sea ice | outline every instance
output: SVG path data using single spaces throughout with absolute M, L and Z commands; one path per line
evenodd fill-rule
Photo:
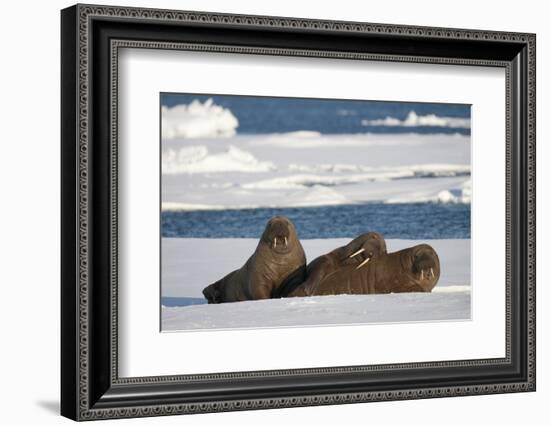
M 315 206 L 375 202 L 429 202 L 470 203 L 471 195 L 468 185 L 470 179 L 470 150 L 469 137 L 462 135 L 420 135 L 416 134 L 394 135 L 321 135 L 315 132 L 293 132 L 288 134 L 254 135 L 238 135 L 228 139 L 172 139 L 162 141 L 162 205 L 165 210 L 182 210 L 195 209 L 198 205 L 202 209 Z
M 201 292 L 204 287 L 243 265 L 255 248 L 258 240 L 250 239 L 196 239 L 166 238 L 162 241 L 162 331 L 202 329 L 271 327 L 352 324 L 357 323 L 380 323 L 414 321 L 469 320 L 471 309 L 470 262 L 470 240 L 427 240 L 438 252 L 441 264 L 441 277 L 433 292 L 428 294 L 420 293 L 377 295 L 346 295 L 277 299 L 208 305 Z M 349 241 L 345 239 L 325 239 L 321 240 L 302 240 L 303 245 L 309 260 Z M 412 240 L 387 240 L 388 250 L 393 251 L 420 243 Z

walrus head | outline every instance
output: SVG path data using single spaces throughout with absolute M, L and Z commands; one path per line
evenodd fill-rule
M 437 283 L 440 276 L 440 264 L 438 256 L 435 250 L 429 244 L 421 244 L 403 251 L 401 258 L 401 263 L 404 269 L 412 275 L 416 284 L 420 286 L 424 290 L 422 291 L 430 292 Z
M 296 243 L 297 239 L 297 234 L 294 226 L 290 220 L 284 216 L 275 216 L 269 220 L 261 237 L 261 242 L 267 245 L 276 253 L 283 254 L 290 252 Z
M 369 232 L 359 236 L 346 245 L 343 252 L 344 258 L 343 260 L 348 259 L 354 259 L 358 264 L 356 269 L 360 269 L 365 265 L 373 258 L 387 254 L 387 251 L 385 241 L 381 234 L 374 232 Z
M 220 283 L 219 281 L 217 282 L 212 284 L 203 289 L 202 293 L 207 300 L 209 304 L 214 304 L 223 302 L 222 301 L 222 293 L 220 287 Z

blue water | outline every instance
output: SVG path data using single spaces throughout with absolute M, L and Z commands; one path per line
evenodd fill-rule
M 412 110 L 419 115 L 435 114 L 440 117 L 470 118 L 470 106 L 461 104 L 421 103 L 344 100 L 332 100 L 224 95 L 201 95 L 161 94 L 160 104 L 169 107 L 180 104 L 188 104 L 197 99 L 203 102 L 212 97 L 215 104 L 227 108 L 237 117 L 239 123 L 238 134 L 258 134 L 281 133 L 302 130 L 317 131 L 324 134 L 391 133 L 457 133 L 469 135 L 471 130 L 467 128 L 433 127 L 425 126 L 417 127 L 375 126 L 361 124 L 362 120 L 384 119 L 391 116 L 403 121 Z
M 416 239 L 435 239 L 470 238 L 470 204 L 414 203 L 398 204 L 369 203 L 348 205 L 298 208 L 268 208 L 210 211 L 165 211 L 161 213 L 162 237 L 207 238 L 259 238 L 269 218 L 276 215 L 286 215 L 294 224 L 301 239 L 324 238 L 351 238 L 368 231 L 376 231 L 381 233 L 387 238 Z

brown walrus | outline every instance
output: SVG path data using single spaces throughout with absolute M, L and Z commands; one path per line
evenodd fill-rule
M 305 279 L 306 259 L 303 248 L 299 240 L 294 226 L 290 220 L 283 216 L 275 216 L 268 222 L 254 253 L 241 268 L 230 273 L 218 281 L 208 286 L 203 290 L 203 294 L 209 303 L 219 303 L 263 299 L 271 298 L 273 293 L 283 282 L 291 277 L 296 277 L 302 281 Z
M 285 297 L 306 296 L 315 294 L 317 286 L 325 280 L 330 275 L 347 266 L 351 266 L 359 269 L 365 266 L 371 259 L 387 253 L 385 241 L 382 235 L 375 232 L 369 232 L 359 236 L 346 245 L 335 249 L 328 253 L 318 257 L 308 264 L 306 271 L 306 279 L 302 284 L 294 277 L 283 285 L 280 291 L 280 296 Z
M 440 276 L 440 264 L 438 256 L 434 249 L 425 243 L 402 250 L 375 257 L 363 269 L 351 264 L 343 267 L 326 277 L 309 290 L 307 295 L 365 294 L 380 294 L 406 292 L 431 292 L 437 283 Z

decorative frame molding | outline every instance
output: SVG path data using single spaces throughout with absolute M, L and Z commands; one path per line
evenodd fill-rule
M 84 5 L 77 5 L 62 11 L 62 370 L 62 414 L 76 420 L 82 420 L 254 409 L 513 392 L 535 390 L 535 34 L 377 24 Z M 186 50 L 279 56 L 303 56 L 339 59 L 487 66 L 506 68 L 506 358 L 423 363 L 338 367 L 179 376 L 118 378 L 117 275 L 117 210 L 118 190 L 117 179 L 118 49 L 125 47 Z M 237 43 L 217 44 L 204 31 L 211 27 L 228 32 Z M 326 49 L 300 38 L 312 32 L 332 42 Z M 272 35 L 263 45 L 252 45 L 248 32 Z M 223 391 L 223 385 L 237 379 L 244 384 L 240 392 Z M 411 377 L 420 375 L 433 385 L 411 386 Z M 270 387 L 270 397 L 254 397 L 255 389 Z M 304 388 L 292 383 L 297 377 L 312 383 Z M 414 47 L 415 54 L 404 54 L 402 46 Z M 363 50 L 357 50 L 357 40 L 369 42 Z M 189 30 L 176 37 L 172 28 Z M 392 377 L 381 385 L 380 374 Z M 458 377 L 470 384 L 457 385 Z M 487 372 L 487 377 L 480 377 L 480 368 Z M 146 33 L 157 41 L 140 37 Z M 336 378 L 342 385 L 334 391 Z M 140 28 L 128 30 L 130 23 Z

